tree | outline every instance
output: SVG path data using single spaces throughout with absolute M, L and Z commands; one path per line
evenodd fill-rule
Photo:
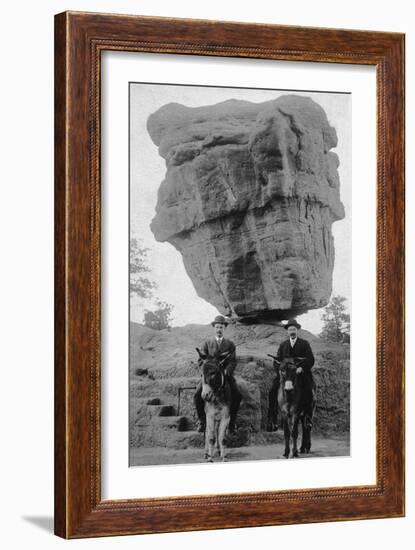
M 171 313 L 174 307 L 170 304 L 157 300 L 156 305 L 157 309 L 153 311 L 145 310 L 144 317 L 144 326 L 157 330 L 161 330 L 166 328 L 170 328 L 171 318 L 172 318 Z
M 154 292 L 157 288 L 157 284 L 149 278 L 147 274 L 151 271 L 148 265 L 148 253 L 149 249 L 143 246 L 139 240 L 132 238 L 130 242 L 130 296 L 134 296 L 144 301 L 148 300 L 156 305 L 153 311 L 146 309 L 144 312 L 144 325 L 157 330 L 170 327 L 172 319 L 172 314 L 173 306 L 154 297 Z
M 156 287 L 156 284 L 149 279 L 145 274 L 149 273 L 150 269 L 147 264 L 148 260 L 147 255 L 149 249 L 143 246 L 137 239 L 133 238 L 130 242 L 130 295 L 135 295 L 140 298 L 151 298 L 153 295 L 153 291 Z
M 328 341 L 337 342 L 350 342 L 350 314 L 346 313 L 346 308 L 345 304 L 346 298 L 339 295 L 334 295 L 331 299 L 329 304 L 324 309 L 324 313 L 322 314 L 323 328 L 320 337 Z

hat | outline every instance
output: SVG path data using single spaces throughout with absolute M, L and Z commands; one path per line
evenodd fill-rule
M 298 330 L 301 329 L 301 325 L 294 319 L 291 319 L 287 321 L 287 322 L 284 326 L 285 329 L 287 329 L 291 326 L 293 326 L 297 328 Z
M 215 317 L 215 318 L 211 324 L 213 326 L 218 323 L 223 324 L 226 326 L 228 325 L 228 321 L 224 316 L 220 315 L 219 315 Z

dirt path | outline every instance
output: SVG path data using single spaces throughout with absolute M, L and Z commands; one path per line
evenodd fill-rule
M 149 448 L 134 448 L 130 449 L 130 466 L 149 465 L 181 464 L 196 463 L 204 462 L 203 455 L 203 449 L 199 448 L 194 448 L 179 450 L 162 447 L 153 447 Z M 283 458 L 283 443 L 275 443 L 275 444 L 251 446 L 235 448 L 231 448 L 227 450 L 227 462 L 239 461 L 266 460 Z M 325 438 L 313 437 L 312 450 L 309 455 L 300 455 L 301 458 L 331 457 L 340 456 L 348 456 L 350 453 L 349 438 Z

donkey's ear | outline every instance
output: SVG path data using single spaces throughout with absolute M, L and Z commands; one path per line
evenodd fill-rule
M 207 355 L 206 355 L 201 352 L 199 348 L 195 348 L 198 354 L 201 359 L 206 359 L 207 357 Z

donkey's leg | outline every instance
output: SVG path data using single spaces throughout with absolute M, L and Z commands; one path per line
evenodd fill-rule
M 312 427 L 311 425 L 308 429 L 308 433 L 307 448 L 307 449 L 308 454 L 311 450 L 311 437 Z
M 206 461 L 209 457 L 208 438 L 208 432 L 207 425 L 205 425 L 204 437 L 205 439 L 205 452 L 204 457 Z M 207 407 L 205 405 L 205 417 L 207 420 L 208 414 Z
M 305 408 L 307 409 L 304 412 L 304 434 L 305 432 L 304 444 L 305 452 L 309 453 L 311 449 L 311 434 L 313 423 L 313 418 L 315 410 L 316 404 L 316 400 L 315 385 L 312 389 L 310 397 L 310 406 Z
M 215 440 L 216 454 L 217 456 L 221 456 L 220 439 L 219 437 L 220 431 L 221 417 L 218 421 L 218 418 L 215 422 Z
M 307 453 L 309 453 L 311 449 L 311 438 L 312 420 L 309 415 L 305 415 L 304 422 L 305 441 L 304 445 L 306 454 Z
M 222 412 L 222 416 L 219 428 L 219 435 L 220 455 L 223 462 L 225 462 L 226 458 L 225 440 L 231 419 L 230 411 L 229 407 L 225 407 Z
M 308 404 L 303 412 L 303 445 L 305 453 L 309 453 L 311 448 L 311 431 L 313 424 L 313 417 L 315 406 L 315 397 L 313 393 L 310 396 L 310 400 Z
M 213 462 L 213 456 L 215 436 L 215 425 L 214 416 L 211 411 L 208 411 L 207 418 L 206 431 L 207 451 L 207 459 L 209 462 Z
M 285 458 L 289 458 L 290 450 L 290 438 L 291 434 L 290 423 L 289 418 L 287 414 L 284 414 L 283 421 L 284 432 L 285 444 L 284 456 Z
M 225 443 L 225 437 L 230 421 L 230 417 L 229 413 L 222 417 L 221 421 L 220 421 L 218 437 L 220 450 L 220 456 L 223 462 L 224 461 L 226 460 Z
M 298 458 L 298 454 L 297 443 L 298 434 L 299 416 L 295 413 L 293 418 L 292 425 L 292 434 L 293 446 L 293 450 L 292 454 L 293 458 Z
M 306 453 L 310 453 L 311 447 L 311 428 L 307 426 L 306 429 L 306 442 L 305 451 Z
M 305 419 L 305 415 L 303 414 L 302 413 L 301 418 L 302 434 L 302 438 L 300 450 L 300 453 L 305 453 L 306 445 L 306 434 Z
M 310 417 L 306 420 L 308 420 L 307 425 L 308 423 L 308 433 L 307 448 L 307 452 L 310 452 L 311 448 L 311 435 L 313 423 L 313 419 L 316 407 L 316 403 L 317 403 L 316 399 L 316 395 L 315 388 L 313 390 L 313 394 L 311 412 Z
M 206 425 L 204 434 L 205 440 L 205 452 L 204 457 L 206 460 L 209 459 L 209 443 L 208 430 Z

